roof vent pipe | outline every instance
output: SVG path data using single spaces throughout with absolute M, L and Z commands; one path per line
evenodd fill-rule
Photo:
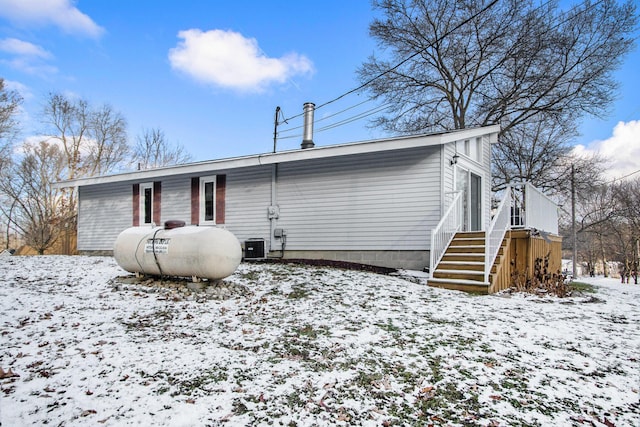
M 302 149 L 313 148 L 315 145 L 313 141 L 313 131 L 314 115 L 315 103 L 308 102 L 303 105 L 304 120 L 304 124 L 303 139 L 301 146 Z

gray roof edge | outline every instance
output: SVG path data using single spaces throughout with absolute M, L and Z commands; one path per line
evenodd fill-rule
M 74 187 L 135 180 L 142 182 L 169 175 L 194 174 L 221 170 L 281 163 L 356 154 L 370 153 L 445 144 L 454 141 L 486 135 L 497 134 L 500 130 L 499 124 L 481 127 L 471 128 L 434 133 L 404 136 L 323 146 L 305 149 L 298 149 L 272 153 L 267 153 L 213 160 L 209 160 L 145 170 L 119 173 L 115 174 L 61 181 L 53 185 L 57 188 Z M 495 143 L 498 139 L 494 137 L 490 142 Z

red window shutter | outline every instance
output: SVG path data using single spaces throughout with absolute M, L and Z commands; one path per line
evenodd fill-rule
M 140 204 L 139 199 L 140 195 L 139 193 L 140 189 L 139 188 L 139 184 L 133 184 L 133 198 L 132 196 L 133 202 L 133 226 L 139 226 L 139 210 Z
M 191 179 L 191 225 L 199 225 L 199 189 L 200 177 L 195 177 Z
M 153 217 L 152 222 L 157 225 L 161 225 L 161 182 L 153 182 Z
M 215 220 L 216 224 L 225 224 L 225 207 L 226 185 L 226 175 L 216 175 L 216 205 Z

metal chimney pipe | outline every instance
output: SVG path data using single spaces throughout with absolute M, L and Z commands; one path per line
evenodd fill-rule
M 313 141 L 313 131 L 314 115 L 315 103 L 308 102 L 303 105 L 304 119 L 304 123 L 303 140 L 301 144 L 301 149 L 313 148 L 315 145 Z

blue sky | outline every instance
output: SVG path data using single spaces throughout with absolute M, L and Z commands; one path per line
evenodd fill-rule
M 0 74 L 11 88 L 19 90 L 26 99 L 22 119 L 25 138 L 39 133 L 38 115 L 48 92 L 59 92 L 84 98 L 94 105 L 108 104 L 126 116 L 131 143 L 145 129 L 160 128 L 170 142 L 180 143 L 198 160 L 202 160 L 268 152 L 273 149 L 274 112 L 278 105 L 286 118 L 299 115 L 305 101 L 322 105 L 358 86 L 355 71 L 377 48 L 367 31 L 373 14 L 368 0 L 326 0 L 322 2 L 217 1 L 109 0 L 0 0 Z M 576 142 L 581 152 L 600 152 L 610 156 L 611 176 L 618 176 L 640 169 L 640 83 L 636 77 L 640 63 L 640 51 L 636 48 L 616 75 L 621 82 L 620 95 L 607 120 L 586 118 L 581 128 L 582 135 Z M 314 139 L 317 146 L 383 137 L 383 131 L 369 128 L 367 118 L 332 128 L 334 124 L 365 114 L 376 107 L 362 95 L 352 94 L 317 110 Z M 299 148 L 302 129 L 285 130 L 301 126 L 301 117 L 280 126 L 279 150 Z

